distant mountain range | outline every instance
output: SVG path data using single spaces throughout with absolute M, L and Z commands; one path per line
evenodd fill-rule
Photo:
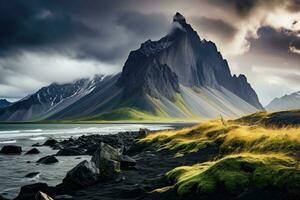
M 84 79 L 66 84 L 52 84 L 25 98 L 0 111 L 0 121 L 22 121 L 79 119 L 80 120 L 149 120 L 213 118 L 221 115 L 225 117 L 236 117 L 263 109 L 255 92 L 244 75 L 232 76 L 227 62 L 222 56 L 213 42 L 201 39 L 181 14 L 177 13 L 173 19 L 172 27 L 169 33 L 161 39 L 157 41 L 148 40 L 137 50 L 131 52 L 120 74 L 109 76 L 98 75 L 91 79 Z
M 4 108 L 12 104 L 12 103 L 8 101 L 5 99 L 0 99 L 0 108 Z
M 265 108 L 268 111 L 272 112 L 279 111 L 296 109 L 300 109 L 300 91 L 287 95 L 281 96 L 283 97 L 273 99 Z

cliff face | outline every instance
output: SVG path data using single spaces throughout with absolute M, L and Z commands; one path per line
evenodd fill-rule
M 255 92 L 247 81 L 246 77 L 243 74 L 238 77 L 232 76 L 227 62 L 222 56 L 213 42 L 202 40 L 180 13 L 176 13 L 173 19 L 172 27 L 169 33 L 164 37 L 157 41 L 153 41 L 149 40 L 142 44 L 139 50 L 131 52 L 124 66 L 122 74 L 118 84 L 125 86 L 125 90 L 130 93 L 134 90 L 144 91 L 150 94 L 165 94 L 170 100 L 174 96 L 174 92 L 178 91 L 178 84 L 188 87 L 201 87 L 206 86 L 218 89 L 218 88 L 223 87 L 227 89 L 247 102 L 259 109 L 263 109 Z M 150 76 L 142 77 L 145 73 L 145 71 L 155 73 L 157 76 Z M 157 79 L 158 77 L 167 79 Z M 174 82 L 178 80 L 178 83 Z M 146 91 L 144 88 L 148 88 Z
M 173 72 L 167 64 L 163 64 L 158 61 L 155 56 L 148 56 L 144 54 L 139 51 L 135 51 L 130 53 L 129 57 L 125 64 L 122 75 L 119 80 L 118 85 L 124 87 L 124 97 L 140 96 L 141 95 L 148 94 L 153 97 L 158 98 L 162 95 L 170 100 L 174 100 L 176 92 L 179 92 L 179 84 L 177 75 Z

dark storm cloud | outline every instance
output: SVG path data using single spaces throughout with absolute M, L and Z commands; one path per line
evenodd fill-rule
M 289 30 L 290 29 L 281 28 L 277 29 L 270 26 L 264 26 L 259 28 L 257 32 L 258 38 L 247 38 L 250 43 L 250 49 L 248 53 L 254 55 L 259 54 L 262 56 L 269 56 L 280 57 L 286 59 L 286 61 L 300 61 L 300 54 L 296 53 L 297 50 L 300 50 L 300 37 L 297 36 L 300 32 Z M 292 49 L 296 50 L 293 53 Z
M 169 31 L 167 29 L 170 25 L 170 21 L 167 19 L 165 15 L 160 13 L 156 14 L 142 14 L 138 12 L 125 12 L 127 13 L 120 14 L 120 15 L 117 20 L 117 24 L 118 24 L 125 27 L 128 31 L 133 33 L 140 37 L 141 36 L 146 37 L 150 39 L 152 37 L 161 37 L 162 32 L 162 28 L 164 32 L 165 32 Z
M 215 5 L 220 6 L 234 10 L 240 17 L 248 17 L 258 8 L 262 8 L 266 10 L 270 10 L 275 8 L 277 7 L 281 7 L 292 12 L 295 12 L 300 11 L 300 1 L 298 0 L 209 0 L 209 2 Z
M 225 39 L 223 40 L 228 41 L 232 39 L 238 31 L 238 29 L 232 25 L 220 19 L 213 19 L 205 17 L 197 17 L 192 20 L 194 25 L 200 27 L 198 28 L 209 34 L 213 34 L 220 38 Z
M 0 11 L 0 26 L 2 27 L 0 30 L 0 54 L 5 55 L 13 53 L 16 51 L 24 49 L 37 49 L 39 50 L 46 47 L 59 47 L 68 42 L 81 36 L 90 37 L 96 35 L 96 32 L 79 21 L 74 20 L 72 17 L 62 12 L 51 10 L 41 1 L 31 1 L 27 2 L 21 1 L 5 1 L 1 2 Z
M 81 1 L 77 0 L 71 1 L 60 1 L 56 0 L 50 1 L 40 1 L 34 0 L 26 1 L 18 0 L 16 1 L 7 1 L 1 2 L 0 13 L 0 52 L 0 56 L 9 56 L 25 50 L 36 51 L 59 51 L 64 54 L 70 54 L 74 56 L 78 59 L 85 58 L 90 58 L 105 61 L 114 61 L 124 59 L 128 53 L 132 48 L 136 48 L 138 43 L 150 38 L 157 36 L 167 29 L 169 22 L 163 14 L 144 14 L 137 11 L 127 11 L 123 1 L 101 1 L 91 0 Z

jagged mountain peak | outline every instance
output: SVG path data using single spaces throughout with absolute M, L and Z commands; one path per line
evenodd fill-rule
M 206 87 L 206 86 L 218 89 L 224 87 L 255 107 L 259 109 L 263 109 L 259 101 L 255 92 L 247 81 L 247 79 L 244 75 L 232 76 L 227 62 L 218 50 L 216 45 L 211 41 L 201 40 L 198 34 L 186 20 L 182 14 L 176 13 L 173 19 L 172 31 L 159 40 L 155 41 L 147 40 L 138 50 L 131 52 L 125 64 L 119 81 L 120 85 L 124 86 L 126 92 L 129 86 L 129 92 L 132 88 L 132 80 L 144 80 L 140 83 L 140 87 L 144 84 L 148 84 L 152 81 L 148 79 L 137 77 L 136 76 L 146 70 L 151 71 L 149 68 L 155 68 L 156 72 L 161 74 L 159 66 L 171 69 L 169 70 L 164 70 L 164 73 L 173 73 L 177 76 L 178 84 L 188 87 Z M 171 91 L 178 91 L 174 87 L 168 89 Z M 167 77 L 174 77 L 174 75 L 164 75 Z M 168 93 L 168 96 L 175 97 L 169 93 Z M 159 91 L 166 91 L 166 88 Z M 145 88 L 150 88 L 147 86 L 143 86 Z M 159 81 L 155 79 L 154 81 Z
M 178 22 L 182 24 L 186 24 L 186 20 L 184 16 L 178 12 L 177 11 L 173 18 L 173 22 Z

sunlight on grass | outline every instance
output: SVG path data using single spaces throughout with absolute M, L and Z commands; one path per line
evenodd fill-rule
M 261 155 L 251 154 L 239 154 L 237 155 L 233 155 L 227 156 L 219 160 L 211 162 L 207 162 L 190 166 L 178 167 L 167 173 L 167 177 L 175 183 L 174 187 L 177 191 L 179 195 L 182 195 L 190 193 L 212 193 L 224 189 L 229 193 L 238 194 L 251 187 L 262 188 L 268 186 L 279 187 L 277 188 L 286 187 L 289 191 L 294 192 L 300 191 L 300 170 L 297 166 L 297 162 L 293 159 L 284 155 L 278 154 Z
M 216 120 L 201 123 L 201 124 L 193 127 L 174 131 L 171 130 L 167 131 L 163 131 L 148 135 L 147 137 L 140 140 L 139 143 L 153 143 L 160 149 L 169 149 L 174 150 L 181 154 L 196 152 L 204 148 L 208 145 L 215 145 L 219 147 L 220 151 L 224 154 L 246 152 L 262 153 L 273 152 L 279 152 L 292 155 L 295 154 L 300 154 L 300 128 L 295 127 L 275 129 L 273 128 L 266 128 L 258 125 L 252 126 L 244 125 L 240 125 L 234 122 L 229 122 L 224 126 L 220 121 Z
M 170 171 L 165 175 L 175 184 L 155 190 L 153 192 L 164 192 L 175 189 L 179 195 L 198 193 L 204 194 L 219 191 L 217 190 L 225 191 L 230 194 L 239 194 L 250 188 L 255 188 L 274 187 L 279 189 L 283 189 L 289 193 L 298 197 L 300 189 L 300 126 L 291 125 L 279 126 L 272 124 L 288 114 L 299 114 L 299 111 L 288 111 L 290 112 L 270 113 L 262 112 L 249 115 L 237 120 L 226 121 L 225 124 L 218 120 L 207 121 L 193 127 L 176 130 L 169 130 L 157 132 L 149 135 L 139 141 L 139 143 L 149 143 L 155 145 L 159 150 L 166 149 L 174 151 L 175 157 L 197 152 L 201 153 L 201 150 L 206 148 L 211 145 L 219 149 L 219 153 L 215 156 L 215 160 L 213 160 L 191 166 L 184 166 L 178 167 Z M 273 122 L 266 126 L 267 122 Z M 284 123 L 288 122 L 286 117 Z M 296 121 L 292 119 L 293 124 Z

